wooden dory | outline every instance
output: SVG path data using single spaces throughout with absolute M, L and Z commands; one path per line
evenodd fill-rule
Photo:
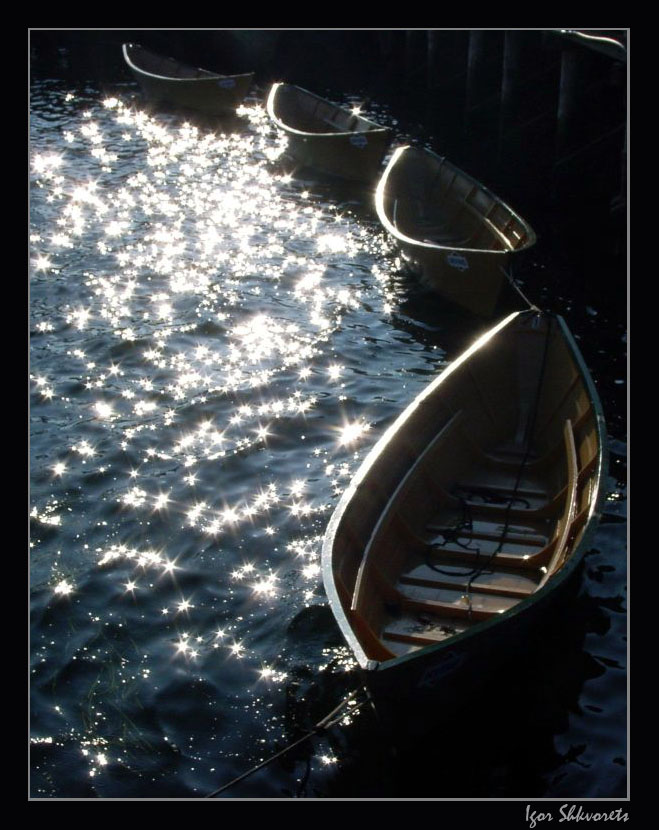
M 213 116 L 226 115 L 234 112 L 246 96 L 253 79 L 253 73 L 227 76 L 192 67 L 171 58 L 158 55 L 136 44 L 126 43 L 122 47 L 125 61 L 147 97 L 157 101 L 195 110 L 204 114 Z
M 289 138 L 288 152 L 301 166 L 314 168 L 324 173 L 355 181 L 369 182 L 375 179 L 391 136 L 390 130 L 371 121 L 348 109 L 340 107 L 312 93 L 293 85 L 275 83 L 270 90 L 266 106 L 270 118 Z
M 323 541 L 322 562 L 324 584 L 333 613 L 376 699 L 397 702 L 408 696 L 439 701 L 439 692 L 451 697 L 478 682 L 543 622 L 590 547 L 596 522 L 605 454 L 604 420 L 595 388 L 574 341 L 562 318 L 538 312 L 515 312 L 485 334 L 439 376 L 404 411 L 369 453 L 335 510 Z
M 397 242 L 406 257 L 420 273 L 424 281 L 439 294 L 481 316 L 491 316 L 496 305 L 511 256 L 532 246 L 537 238 L 530 225 L 484 186 L 445 159 L 427 150 L 405 146 L 397 149 L 388 163 L 376 190 L 376 210 L 381 223 Z

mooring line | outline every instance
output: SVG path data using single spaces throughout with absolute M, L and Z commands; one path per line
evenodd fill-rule
M 294 748 L 316 735 L 320 734 L 343 718 L 343 710 L 356 696 L 365 687 L 358 687 L 345 698 L 327 715 L 314 726 L 312 730 L 272 756 L 258 764 L 204 797 L 205 798 L 212 798 L 286 754 Z M 356 711 L 371 700 L 367 691 L 366 696 L 361 702 L 355 704 L 350 711 Z
M 502 266 L 500 266 L 503 273 L 506 277 L 510 284 L 518 293 L 523 300 L 528 306 L 530 311 L 541 311 L 541 309 L 529 300 L 522 291 L 521 289 L 510 273 Z

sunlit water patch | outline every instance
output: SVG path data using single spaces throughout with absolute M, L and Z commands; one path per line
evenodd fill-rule
M 33 795 L 40 797 L 201 797 L 297 738 L 357 685 L 353 662 L 332 621 L 321 586 L 320 547 L 329 514 L 365 454 L 403 407 L 474 333 L 446 316 L 439 324 L 430 298 L 414 309 L 395 252 L 363 202 L 344 198 L 284 172 L 285 139 L 271 127 L 260 104 L 245 105 L 231 129 L 201 128 L 169 114 L 149 115 L 128 95 L 101 99 L 95 93 L 45 84 L 33 96 L 31 179 L 31 508 Z M 228 795 L 278 797 L 349 792 L 354 767 L 344 737 L 317 739 Z M 623 589 L 608 571 L 607 555 L 594 571 L 614 593 Z M 345 726 L 365 728 L 361 712 L 346 710 Z M 624 485 L 611 486 L 611 505 L 624 505 Z
M 307 607 L 323 601 L 319 565 L 320 541 L 329 510 L 369 444 L 370 421 L 393 416 L 396 407 L 381 400 L 395 370 L 382 363 L 383 386 L 364 402 L 356 400 L 350 385 L 361 365 L 365 305 L 371 335 L 389 338 L 387 321 L 397 297 L 388 242 L 332 204 L 322 203 L 274 164 L 286 146 L 257 104 L 241 108 L 242 129 L 225 133 L 149 115 L 127 101 L 109 97 L 68 115 L 57 140 L 35 123 L 32 150 L 32 577 L 35 623 L 32 681 L 36 763 L 35 794 L 123 792 L 197 794 L 227 771 L 211 761 L 231 756 L 238 767 L 287 737 L 284 692 L 301 663 L 286 634 L 288 623 Z M 55 746 L 70 754 L 70 776 L 65 786 L 49 759 Z M 159 768 L 176 769 L 173 781 L 161 785 L 147 773 L 156 756 Z M 336 356 L 336 338 L 345 340 L 340 363 Z

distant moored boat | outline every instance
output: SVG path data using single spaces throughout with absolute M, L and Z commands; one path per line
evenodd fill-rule
M 234 75 L 222 75 L 199 68 L 194 68 L 175 59 L 159 55 L 148 50 L 137 44 L 125 43 L 122 48 L 125 61 L 139 84 L 145 96 L 153 100 L 197 111 L 207 115 L 226 115 L 234 112 L 247 95 L 253 79 L 253 73 Z
M 427 285 L 447 299 L 481 316 L 490 316 L 495 308 L 511 256 L 532 246 L 537 238 L 530 225 L 483 185 L 445 159 L 426 149 L 403 146 L 395 151 L 379 182 L 376 193 L 376 209 L 381 223 L 400 246 L 405 256 L 420 273 Z
M 370 182 L 375 179 L 391 137 L 390 130 L 362 116 L 356 111 L 336 105 L 300 87 L 282 83 L 275 83 L 270 90 L 266 106 L 270 118 L 289 138 L 288 152 L 300 164 L 340 178 L 362 182 Z

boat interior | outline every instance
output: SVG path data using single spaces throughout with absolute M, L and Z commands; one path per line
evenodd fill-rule
M 196 68 L 182 63 L 170 57 L 161 56 L 135 44 L 127 44 L 126 49 L 128 56 L 138 69 L 158 76 L 175 79 L 185 80 L 221 77 L 216 74 L 200 68 Z
M 282 85 L 277 90 L 275 105 L 276 115 L 283 124 L 299 131 L 311 133 L 352 133 L 376 131 L 382 131 L 386 129 L 347 109 L 336 106 L 321 98 L 298 88 Z
M 600 452 L 596 414 L 582 376 L 556 319 L 534 315 L 500 333 L 449 375 L 418 407 L 381 454 L 383 494 L 373 491 L 355 500 L 361 509 L 344 514 L 342 551 L 335 555 L 335 584 L 351 626 L 369 659 L 387 660 L 442 641 L 507 611 L 534 593 L 564 566 L 578 543 L 594 508 Z M 385 471 L 387 458 L 403 458 L 403 472 L 387 487 Z
M 474 179 L 443 158 L 414 148 L 407 148 L 390 171 L 387 186 L 388 211 L 391 224 L 404 235 L 415 240 L 443 247 L 495 251 L 515 251 L 530 246 L 536 240 L 532 229 L 504 203 Z

